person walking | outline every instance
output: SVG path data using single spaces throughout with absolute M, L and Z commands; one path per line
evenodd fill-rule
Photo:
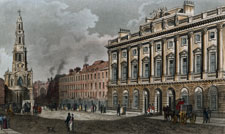
M 208 114 L 206 110 L 206 108 L 204 108 L 203 113 L 203 123 L 207 123 L 208 119 Z
M 118 104 L 117 111 L 117 115 L 121 116 L 120 115 L 120 104 Z
M 71 119 L 70 113 L 68 113 L 68 115 L 65 121 L 68 131 L 69 131 L 69 123 Z
M 103 112 L 103 106 L 101 104 L 100 109 L 102 115 Z
M 3 117 L 4 116 L 0 115 L 0 119 L 1 131 L 3 128 Z
M 208 107 L 207 111 L 208 117 L 208 123 L 210 123 L 211 113 L 211 111 L 209 107 Z
M 85 112 L 87 112 L 87 104 L 85 104 Z

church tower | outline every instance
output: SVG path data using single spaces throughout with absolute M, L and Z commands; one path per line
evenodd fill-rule
M 21 13 L 22 12 L 18 11 L 19 12 L 19 16 L 16 23 L 16 33 L 15 31 L 16 38 L 14 46 L 13 55 L 13 59 L 12 70 L 13 72 L 22 71 L 27 71 L 27 53 L 25 45 L 25 39 L 23 27 L 23 23 L 21 15 Z
M 13 57 L 12 70 L 10 73 L 9 69 L 5 74 L 5 84 L 8 88 L 6 92 L 6 103 L 15 103 L 19 106 L 22 106 L 23 103 L 28 102 L 33 102 L 33 73 L 32 69 L 28 71 L 27 54 L 27 50 L 25 46 L 25 37 L 23 23 L 21 12 L 20 10 L 18 11 L 19 15 L 16 23 L 16 27 L 15 36 L 16 36 L 15 43 L 13 49 Z

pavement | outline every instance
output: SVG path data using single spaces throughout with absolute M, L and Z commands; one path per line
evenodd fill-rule
M 0 130 L 0 134 L 22 134 L 20 133 L 19 133 L 9 128 L 10 129 L 6 129 Z
M 210 123 L 204 123 L 204 125 L 205 125 L 220 126 L 225 127 L 225 118 L 210 118 Z M 164 120 L 164 116 L 154 116 L 150 117 L 146 117 L 148 118 L 160 120 Z M 203 124 L 203 117 L 197 117 L 196 120 L 196 122 L 194 123 L 199 124 Z M 190 123 L 189 120 L 188 123 Z

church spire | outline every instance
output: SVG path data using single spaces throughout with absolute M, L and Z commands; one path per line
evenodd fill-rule
M 24 38 L 24 36 L 23 23 L 21 14 L 21 10 L 18 10 L 18 14 L 19 14 L 16 24 L 16 34 L 15 32 L 16 36 L 16 40 L 15 45 L 25 45 Z
M 16 33 L 15 31 L 16 38 L 14 47 L 13 56 L 14 54 L 13 59 L 13 71 L 24 70 L 26 71 L 27 69 L 27 51 L 25 45 L 25 37 L 24 33 L 23 24 L 21 13 L 21 12 L 19 9 L 18 12 L 19 15 L 17 19 L 16 26 Z

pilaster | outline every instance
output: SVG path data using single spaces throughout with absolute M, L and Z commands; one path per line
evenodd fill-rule
M 179 60 L 179 36 L 178 34 L 175 38 L 175 78 L 174 76 L 175 81 L 178 81 L 179 71 L 179 63 L 180 65 Z
M 162 42 L 162 82 L 166 81 L 165 80 L 166 74 L 166 51 L 167 39 L 163 39 Z
M 222 30 L 223 24 L 218 24 L 217 27 L 217 36 L 218 34 L 217 38 L 218 36 L 217 43 L 217 52 L 218 50 L 217 55 L 217 78 L 222 78 L 222 68 L 223 68 L 222 66 L 223 62 L 222 64 L 223 51 L 223 47 L 222 38 L 223 38 L 222 34 Z
M 189 32 L 188 35 L 188 80 L 192 80 L 193 66 L 193 32 Z
M 149 44 L 150 50 L 150 54 L 149 52 L 150 56 L 150 83 L 154 82 L 153 81 L 154 73 L 154 58 L 153 54 L 154 46 L 153 48 L 154 44 L 154 41 L 150 41 L 150 46 Z
M 201 75 L 202 79 L 205 79 L 206 78 L 207 66 L 207 48 L 208 44 L 207 46 L 208 42 L 208 29 L 206 28 L 205 27 L 202 31 L 202 42 L 203 40 L 202 45 L 202 74 Z

